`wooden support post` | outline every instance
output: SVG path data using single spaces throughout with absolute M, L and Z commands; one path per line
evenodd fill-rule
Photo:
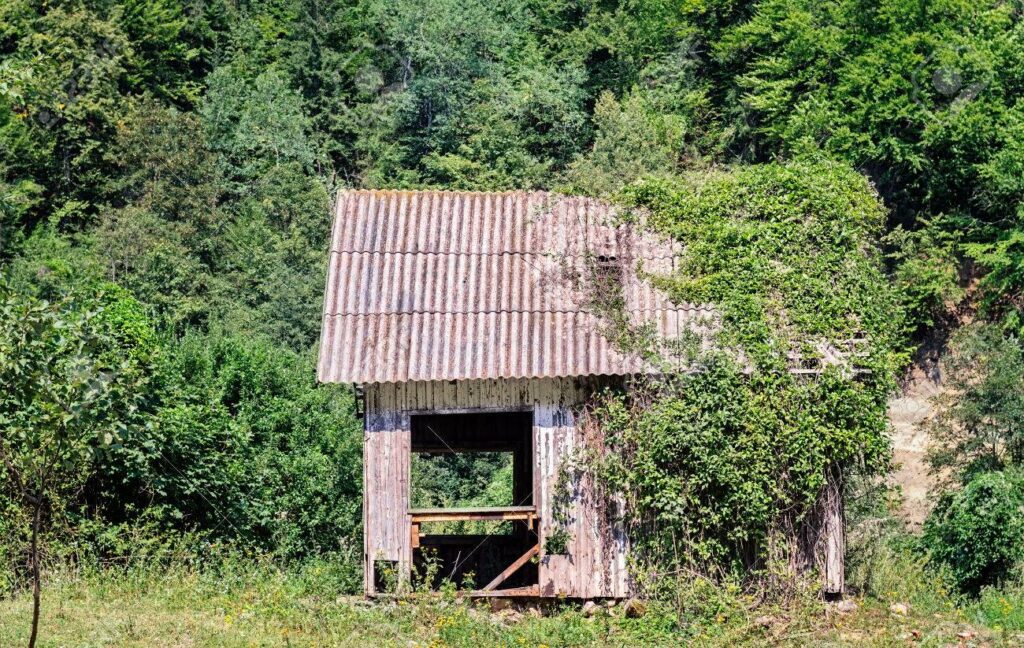
M 412 522 L 410 525 L 410 544 L 412 549 L 417 549 L 420 545 L 420 524 L 416 522 Z
M 845 583 L 844 569 L 845 541 L 843 494 L 841 469 L 834 465 L 828 469 L 826 486 L 822 497 L 823 553 L 823 589 L 826 595 L 840 596 L 844 593 Z
M 514 562 L 483 588 L 483 592 L 492 591 L 520 568 L 534 556 L 539 554 L 540 543 L 534 545 Z

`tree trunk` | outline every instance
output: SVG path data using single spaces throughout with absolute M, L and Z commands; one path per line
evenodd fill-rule
M 31 631 L 28 648 L 35 648 L 37 638 L 41 599 L 41 579 L 39 561 L 38 535 L 40 526 L 43 501 L 41 493 L 36 499 L 31 538 L 31 553 L 33 584 L 33 611 Z

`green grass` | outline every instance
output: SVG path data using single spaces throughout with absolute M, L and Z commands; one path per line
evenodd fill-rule
M 966 609 L 966 614 L 978 623 L 982 624 L 1004 633 L 1018 634 L 1024 638 L 1024 585 L 1019 584 L 1003 588 L 984 588 L 978 600 L 968 605 Z
M 1024 640 L 1021 615 L 1022 593 L 987 591 L 978 602 L 966 608 L 910 603 L 906 616 L 890 611 L 891 602 L 875 595 L 858 600 L 857 611 L 842 616 L 809 596 L 787 606 L 754 606 L 743 595 L 729 594 L 731 605 L 715 604 L 713 612 L 703 612 L 689 600 L 681 615 L 654 603 L 642 619 L 626 618 L 619 607 L 587 619 L 575 604 L 556 604 L 549 610 L 492 611 L 486 602 L 471 603 L 447 594 L 410 600 L 367 602 L 358 597 L 338 596 L 339 572 L 327 562 L 285 572 L 265 563 L 239 561 L 223 567 L 200 570 L 184 567 L 50 572 L 44 591 L 40 646 L 98 647 L 403 646 L 446 646 L 476 648 L 491 646 L 674 646 L 694 645 L 871 646 L 1020 645 Z M 21 646 L 27 642 L 32 598 L 25 592 L 0 601 L 0 646 Z M 963 643 L 956 635 L 970 632 L 970 639 Z

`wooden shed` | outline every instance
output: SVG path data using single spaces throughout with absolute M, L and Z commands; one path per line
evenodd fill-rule
M 669 340 L 706 325 L 710 312 L 691 306 L 674 304 L 643 277 L 670 271 L 679 248 L 621 222 L 608 205 L 594 200 L 541 193 L 346 191 L 338 196 L 332 234 L 318 371 L 319 381 L 354 384 L 364 406 L 364 549 L 366 594 L 376 595 L 388 584 L 403 584 L 430 549 L 441 559 L 444 574 L 473 576 L 477 594 L 504 596 L 627 597 L 632 591 L 627 565 L 628 543 L 614 497 L 598 496 L 588 483 L 558 484 L 582 439 L 577 424 L 579 409 L 597 388 L 653 369 L 610 342 L 608 323 L 598 314 L 592 289 L 594 276 L 612 282 L 630 322 Z M 512 499 L 507 506 L 417 510 L 410 500 L 411 458 L 416 453 L 504 452 L 512 454 Z M 506 533 L 459 535 L 430 533 L 431 526 L 459 520 L 502 521 Z

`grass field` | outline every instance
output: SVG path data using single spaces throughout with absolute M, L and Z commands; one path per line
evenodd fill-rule
M 96 647 L 396 646 L 656 646 L 811 645 L 834 646 L 1007 646 L 1024 644 L 1024 620 L 1015 609 L 1021 598 L 991 597 L 961 609 L 937 596 L 910 603 L 905 611 L 882 597 L 855 598 L 856 610 L 844 613 L 809 597 L 786 608 L 750 605 L 741 595 L 706 606 L 698 613 L 680 615 L 653 603 L 642 618 L 627 618 L 619 606 L 586 616 L 577 604 L 557 603 L 543 611 L 530 607 L 493 612 L 487 603 L 462 601 L 450 593 L 407 601 L 367 602 L 358 597 L 335 595 L 337 580 L 329 566 L 314 565 L 288 573 L 257 565 L 252 567 L 198 571 L 184 567 L 51 574 L 45 587 L 40 646 Z M 0 647 L 26 645 L 32 600 L 26 592 L 0 601 Z

